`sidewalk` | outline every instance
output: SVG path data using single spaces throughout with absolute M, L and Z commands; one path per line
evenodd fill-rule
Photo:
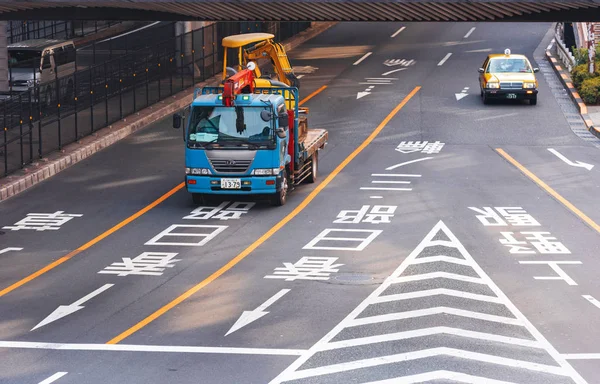
M 150 125 L 186 107 L 191 101 L 195 87 L 218 84 L 221 78 L 220 73 L 206 81 L 184 90 L 169 98 L 125 118 L 121 121 L 97 131 L 93 134 L 83 138 L 77 142 L 64 146 L 62 151 L 57 151 L 17 172 L 0 180 L 0 201 L 5 200 L 24 191 L 29 188 L 51 177 L 101 150 Z M 301 44 L 317 36 L 337 24 L 337 22 L 321 22 L 313 24 L 310 28 L 283 42 L 285 50 L 289 52 Z

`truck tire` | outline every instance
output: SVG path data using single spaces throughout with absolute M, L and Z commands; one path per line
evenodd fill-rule
M 271 204 L 275 206 L 284 206 L 287 201 L 287 197 L 289 190 L 289 183 L 286 170 L 284 170 L 282 174 L 282 180 L 281 184 L 280 189 L 271 199 Z
M 206 200 L 205 196 L 203 194 L 197 193 L 192 193 L 192 199 L 194 204 L 197 205 L 201 205 L 205 204 Z
M 318 152 L 315 152 L 311 160 L 311 172 L 307 180 L 308 183 L 314 183 L 317 181 L 318 173 Z

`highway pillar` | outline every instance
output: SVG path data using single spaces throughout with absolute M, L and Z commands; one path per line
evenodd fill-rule
M 8 43 L 7 38 L 7 21 L 0 21 L 0 92 L 9 92 L 9 83 L 8 79 L 9 75 L 8 60 L 8 51 L 7 47 Z

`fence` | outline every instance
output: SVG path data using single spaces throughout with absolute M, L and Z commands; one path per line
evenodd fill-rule
M 309 27 L 310 22 L 292 23 L 216 23 L 188 33 L 159 41 L 148 40 L 152 45 L 125 54 L 115 55 L 118 57 L 59 77 L 57 70 L 53 80 L 36 85 L 23 92 L 14 95 L 0 103 L 0 119 L 3 129 L 0 145 L 0 158 L 3 162 L 0 177 L 6 176 L 49 153 L 92 133 L 142 109 L 209 78 L 221 72 L 223 51 L 220 42 L 224 36 L 251 31 L 278 31 L 277 39 L 282 40 Z
M 7 38 L 8 44 L 13 44 L 21 41 L 35 39 L 71 39 L 97 33 L 114 25 L 122 23 L 115 21 L 83 21 L 79 22 L 73 21 L 10 21 L 7 26 Z

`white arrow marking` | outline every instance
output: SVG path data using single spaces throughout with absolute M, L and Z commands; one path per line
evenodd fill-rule
M 409 161 L 403 163 L 397 164 L 393 166 L 386 168 L 386 170 L 392 170 L 400 167 L 406 165 L 414 163 L 431 159 L 433 159 L 433 157 L 424 157 L 426 158 L 422 158 Z
M 70 305 L 64 306 L 60 306 L 53 312 L 31 330 L 32 331 L 53 322 L 76 312 L 84 308 L 82 304 L 88 301 L 94 297 L 100 294 L 113 286 L 115 284 L 105 284 L 105 285 L 80 299 Z
M 365 96 L 370 95 L 370 92 L 358 92 L 357 95 L 357 99 L 359 99 Z
M 12 251 L 20 251 L 24 248 L 9 247 L 1 250 L 0 249 L 0 254 L 6 253 Z
M 396 69 L 382 74 L 382 76 L 386 76 L 393 73 L 400 71 L 406 70 L 408 68 L 399 68 L 401 69 Z
M 593 297 L 594 296 L 588 295 L 582 295 L 582 297 L 583 297 L 591 303 L 597 307 L 600 308 L 600 302 Z
M 39 383 L 40 384 L 48 384 L 52 383 L 66 375 L 67 375 L 68 372 L 57 372 L 57 373 Z
M 455 93 L 456 100 L 458 101 L 464 98 L 465 97 L 469 96 L 468 95 L 467 93 Z
M 548 148 L 548 152 L 549 151 L 555 155 L 560 159 L 566 163 L 571 166 L 577 167 L 581 167 L 585 168 L 589 171 L 595 166 L 593 165 L 578 161 L 574 162 L 568 159 L 563 155 L 556 150 L 552 148 Z
M 231 328 L 225 335 L 226 336 L 255 321 L 269 313 L 264 310 L 270 306 L 283 296 L 291 290 L 289 289 L 283 289 L 280 291 L 254 310 L 252 311 L 244 311 L 240 317 Z

